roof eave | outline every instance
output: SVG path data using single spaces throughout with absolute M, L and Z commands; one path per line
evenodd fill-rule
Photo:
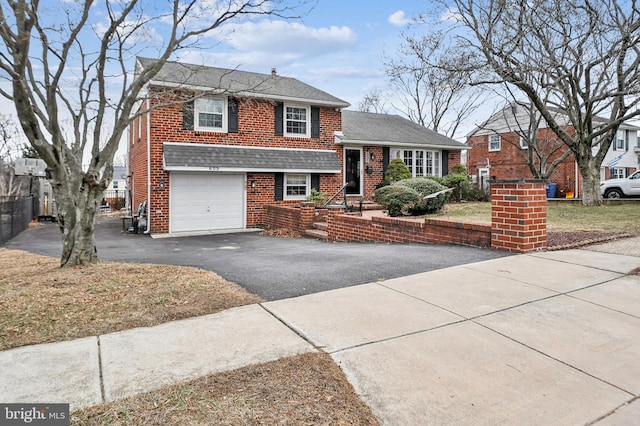
M 430 148 L 439 149 L 462 150 L 470 149 L 469 145 L 463 144 L 459 146 L 428 143 L 405 142 L 395 141 L 383 141 L 361 140 L 345 139 L 337 137 L 335 139 L 335 143 L 341 145 L 352 145 L 375 146 L 411 147 Z

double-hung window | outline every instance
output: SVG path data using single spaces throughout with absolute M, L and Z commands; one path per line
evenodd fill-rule
M 489 135 L 489 138 L 488 151 L 500 151 L 501 147 L 501 142 L 500 135 L 492 134 L 493 135 Z
M 292 105 L 285 105 L 284 124 L 285 136 L 296 137 L 310 137 L 310 117 L 311 115 L 309 107 Z
M 227 132 L 226 101 L 224 98 L 203 97 L 196 99 L 194 104 L 195 108 L 195 130 L 206 131 L 223 132 Z
M 284 179 L 284 199 L 305 199 L 310 193 L 310 175 L 306 174 L 285 174 Z
M 528 140 L 529 142 L 530 134 L 527 130 L 527 132 L 523 132 L 523 133 L 520 137 L 520 148 L 523 149 L 528 149 L 529 145 Z
M 624 151 L 625 149 L 625 141 L 626 137 L 625 132 L 624 130 L 619 130 L 616 132 L 616 136 L 614 142 L 614 150 L 619 151 Z

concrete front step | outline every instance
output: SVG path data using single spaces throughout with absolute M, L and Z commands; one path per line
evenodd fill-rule
M 305 230 L 304 235 L 308 237 L 314 238 L 322 240 L 327 240 L 328 238 L 328 233 L 325 231 L 317 229 L 307 229 L 309 230 Z

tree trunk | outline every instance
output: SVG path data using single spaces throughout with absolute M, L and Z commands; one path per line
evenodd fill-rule
M 580 168 L 582 179 L 582 204 L 585 206 L 600 206 L 604 202 L 600 190 L 600 166 L 594 161 L 592 161 Z
M 96 214 L 100 206 L 103 193 L 95 187 L 91 190 L 85 190 L 74 193 L 64 191 L 55 195 L 58 209 L 58 216 L 63 245 L 61 257 L 61 267 L 70 266 L 87 265 L 98 261 L 97 249 L 94 236 L 94 227 Z

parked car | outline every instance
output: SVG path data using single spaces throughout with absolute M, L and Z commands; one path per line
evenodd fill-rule
M 601 182 L 600 187 L 601 193 L 605 198 L 614 199 L 625 197 L 640 197 L 640 169 L 627 178 L 619 179 L 610 179 Z

